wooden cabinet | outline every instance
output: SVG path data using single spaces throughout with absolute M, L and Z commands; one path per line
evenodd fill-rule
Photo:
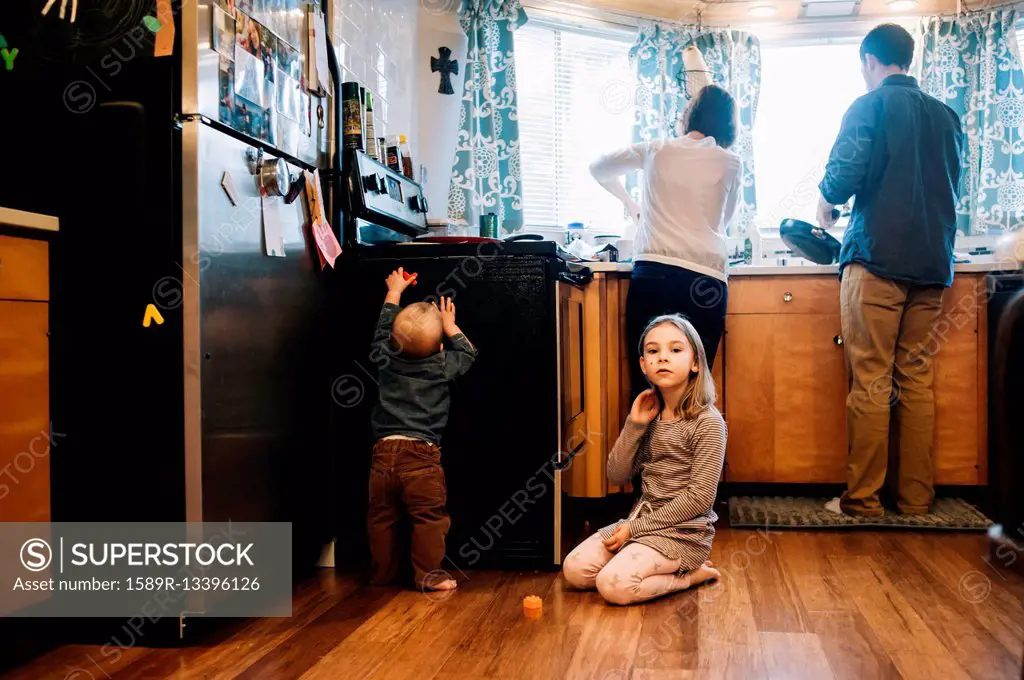
M 49 287 L 48 242 L 41 240 L 0 235 L 0 522 L 33 522 L 46 523 L 51 521 L 50 465 L 51 449 L 49 370 Z M 0 618 L 46 600 L 50 597 L 49 591 L 19 591 L 0 606 Z M 9 583 L 27 574 L 16 562 L 0 567 L 0 582 Z M 7 554 L 13 554 L 21 548 L 8 539 L 0 538 L 0 548 Z M 33 579 L 44 580 L 53 576 L 53 565 L 31 575 Z M 49 540 L 49 532 L 46 528 L 34 531 L 34 537 Z
M 563 429 L 566 439 L 562 450 L 573 456 L 571 465 L 563 473 L 563 489 L 571 497 L 601 497 L 620 488 L 608 484 L 606 463 L 608 454 L 621 429 L 624 416 L 622 399 L 628 396 L 629 372 L 622 359 L 625 351 L 624 326 L 620 323 L 621 309 L 625 293 L 620 289 L 622 278 L 614 275 L 599 274 L 582 289 L 570 288 L 569 293 L 560 295 L 562 313 L 568 321 L 563 332 L 563 362 L 562 375 Z M 582 392 L 582 402 L 575 402 L 576 392 Z M 582 378 L 581 386 L 576 386 L 576 375 Z
M 0 235 L 0 522 L 50 522 L 50 500 L 49 313 L 48 244 L 44 241 Z
M 745 482 L 844 483 L 848 445 L 845 404 L 849 381 L 843 348 L 835 342 L 841 335 L 838 280 L 834 277 L 796 276 L 732 278 L 726 329 L 726 417 L 729 427 L 726 461 L 726 481 Z M 983 274 L 958 275 L 953 287 L 944 294 L 944 310 L 924 349 L 934 360 L 936 413 L 933 458 L 937 485 L 974 485 L 987 483 L 986 356 L 984 299 Z
M 957 275 L 952 287 L 944 293 L 942 316 L 931 333 L 925 349 L 934 356 L 935 434 L 933 456 L 936 483 L 946 485 L 983 485 L 988 483 L 987 464 L 987 313 L 984 275 Z
M 630 280 L 628 274 L 598 273 L 581 293 L 582 301 L 578 301 L 576 292 L 561 298 L 568 301 L 567 313 L 571 322 L 576 306 L 582 310 L 582 337 L 569 339 L 569 351 L 562 351 L 572 365 L 577 354 L 572 347 L 573 341 L 582 346 L 583 370 L 583 418 L 576 421 L 586 426 L 572 425 L 563 417 L 563 432 L 573 439 L 565 441 L 566 452 L 582 446 L 563 476 L 563 487 L 569 496 L 596 498 L 612 493 L 632 490 L 632 484 L 620 486 L 609 483 L 607 477 L 607 458 L 624 425 L 631 406 L 631 369 L 637 357 L 627 338 L 626 303 Z M 723 402 L 723 362 L 718 359 L 712 373 L 717 389 L 717 405 L 721 410 Z M 568 397 L 563 387 L 563 413 L 576 413 L 575 406 L 565 404 Z M 572 380 L 572 376 L 563 369 L 563 380 Z M 718 356 L 722 356 L 724 347 L 720 344 Z
M 848 452 L 846 407 L 849 379 L 841 333 L 839 280 L 834 275 L 732 276 L 726 330 L 712 374 L 718 391 L 717 405 L 729 425 L 724 480 L 736 482 L 787 483 L 845 483 Z M 958 274 L 952 288 L 945 292 L 943 314 L 923 350 L 934 356 L 936 417 L 933 456 L 937 485 L 972 485 L 987 484 L 987 352 L 984 274 Z M 635 359 L 626 339 L 625 314 L 629 275 L 599 272 L 583 291 L 576 290 L 571 314 L 581 315 L 580 350 L 571 357 L 582 358 L 582 416 L 567 430 L 567 449 L 584 446 L 565 477 L 569 496 L 596 497 L 623 490 L 607 483 L 606 460 L 630 410 L 630 370 Z M 575 402 L 563 410 L 576 413 Z
M 845 416 L 846 372 L 842 346 L 834 342 L 840 333 L 839 313 L 826 314 L 728 314 L 726 328 L 726 417 L 728 432 L 725 475 L 727 481 L 758 482 L 834 482 L 844 480 L 847 442 Z

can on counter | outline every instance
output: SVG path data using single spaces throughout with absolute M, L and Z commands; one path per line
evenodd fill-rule
M 480 237 L 498 239 L 498 216 L 494 213 L 488 213 L 480 216 Z

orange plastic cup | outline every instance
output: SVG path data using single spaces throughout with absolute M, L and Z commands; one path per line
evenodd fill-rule
M 532 620 L 538 620 L 542 617 L 543 607 L 543 599 L 537 596 L 531 595 L 524 598 L 523 603 L 523 613 L 526 618 Z

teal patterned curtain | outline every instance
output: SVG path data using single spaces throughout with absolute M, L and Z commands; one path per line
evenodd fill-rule
M 523 223 L 521 178 L 513 31 L 526 23 L 527 17 L 518 0 L 463 0 L 459 13 L 460 23 L 468 38 L 463 99 L 456 152 L 449 192 L 448 213 L 451 219 L 467 221 L 470 226 L 478 225 L 481 213 L 496 212 L 502 230 L 509 232 L 519 229 Z
M 675 137 L 680 134 L 678 122 L 690 99 L 686 90 L 686 75 L 683 65 L 683 50 L 692 43 L 699 49 L 711 73 L 712 82 L 728 90 L 735 98 L 739 112 L 740 129 L 732 151 L 742 159 L 743 195 L 733 222 L 729 227 L 729 236 L 744 235 L 756 211 L 752 133 L 761 81 L 760 43 L 756 37 L 746 32 L 658 22 L 641 22 L 636 41 L 629 56 L 637 75 L 633 137 L 634 142 Z M 627 182 L 627 187 L 636 200 L 640 200 L 636 177 L 631 177 Z
M 1019 228 L 1024 217 L 1024 74 L 1017 49 L 1014 25 L 1017 15 L 1016 10 L 993 10 L 952 18 L 929 17 L 921 20 L 915 74 L 924 90 L 953 108 L 961 117 L 967 142 L 957 210 L 957 228 L 966 234 L 981 234 Z

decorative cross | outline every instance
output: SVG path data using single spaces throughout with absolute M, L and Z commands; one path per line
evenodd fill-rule
M 431 57 L 431 72 L 440 72 L 440 82 L 438 92 L 442 94 L 453 95 L 454 91 L 452 87 L 450 75 L 459 73 L 458 60 L 450 60 L 451 52 L 450 48 L 442 46 L 438 49 L 440 58 L 435 57 Z

